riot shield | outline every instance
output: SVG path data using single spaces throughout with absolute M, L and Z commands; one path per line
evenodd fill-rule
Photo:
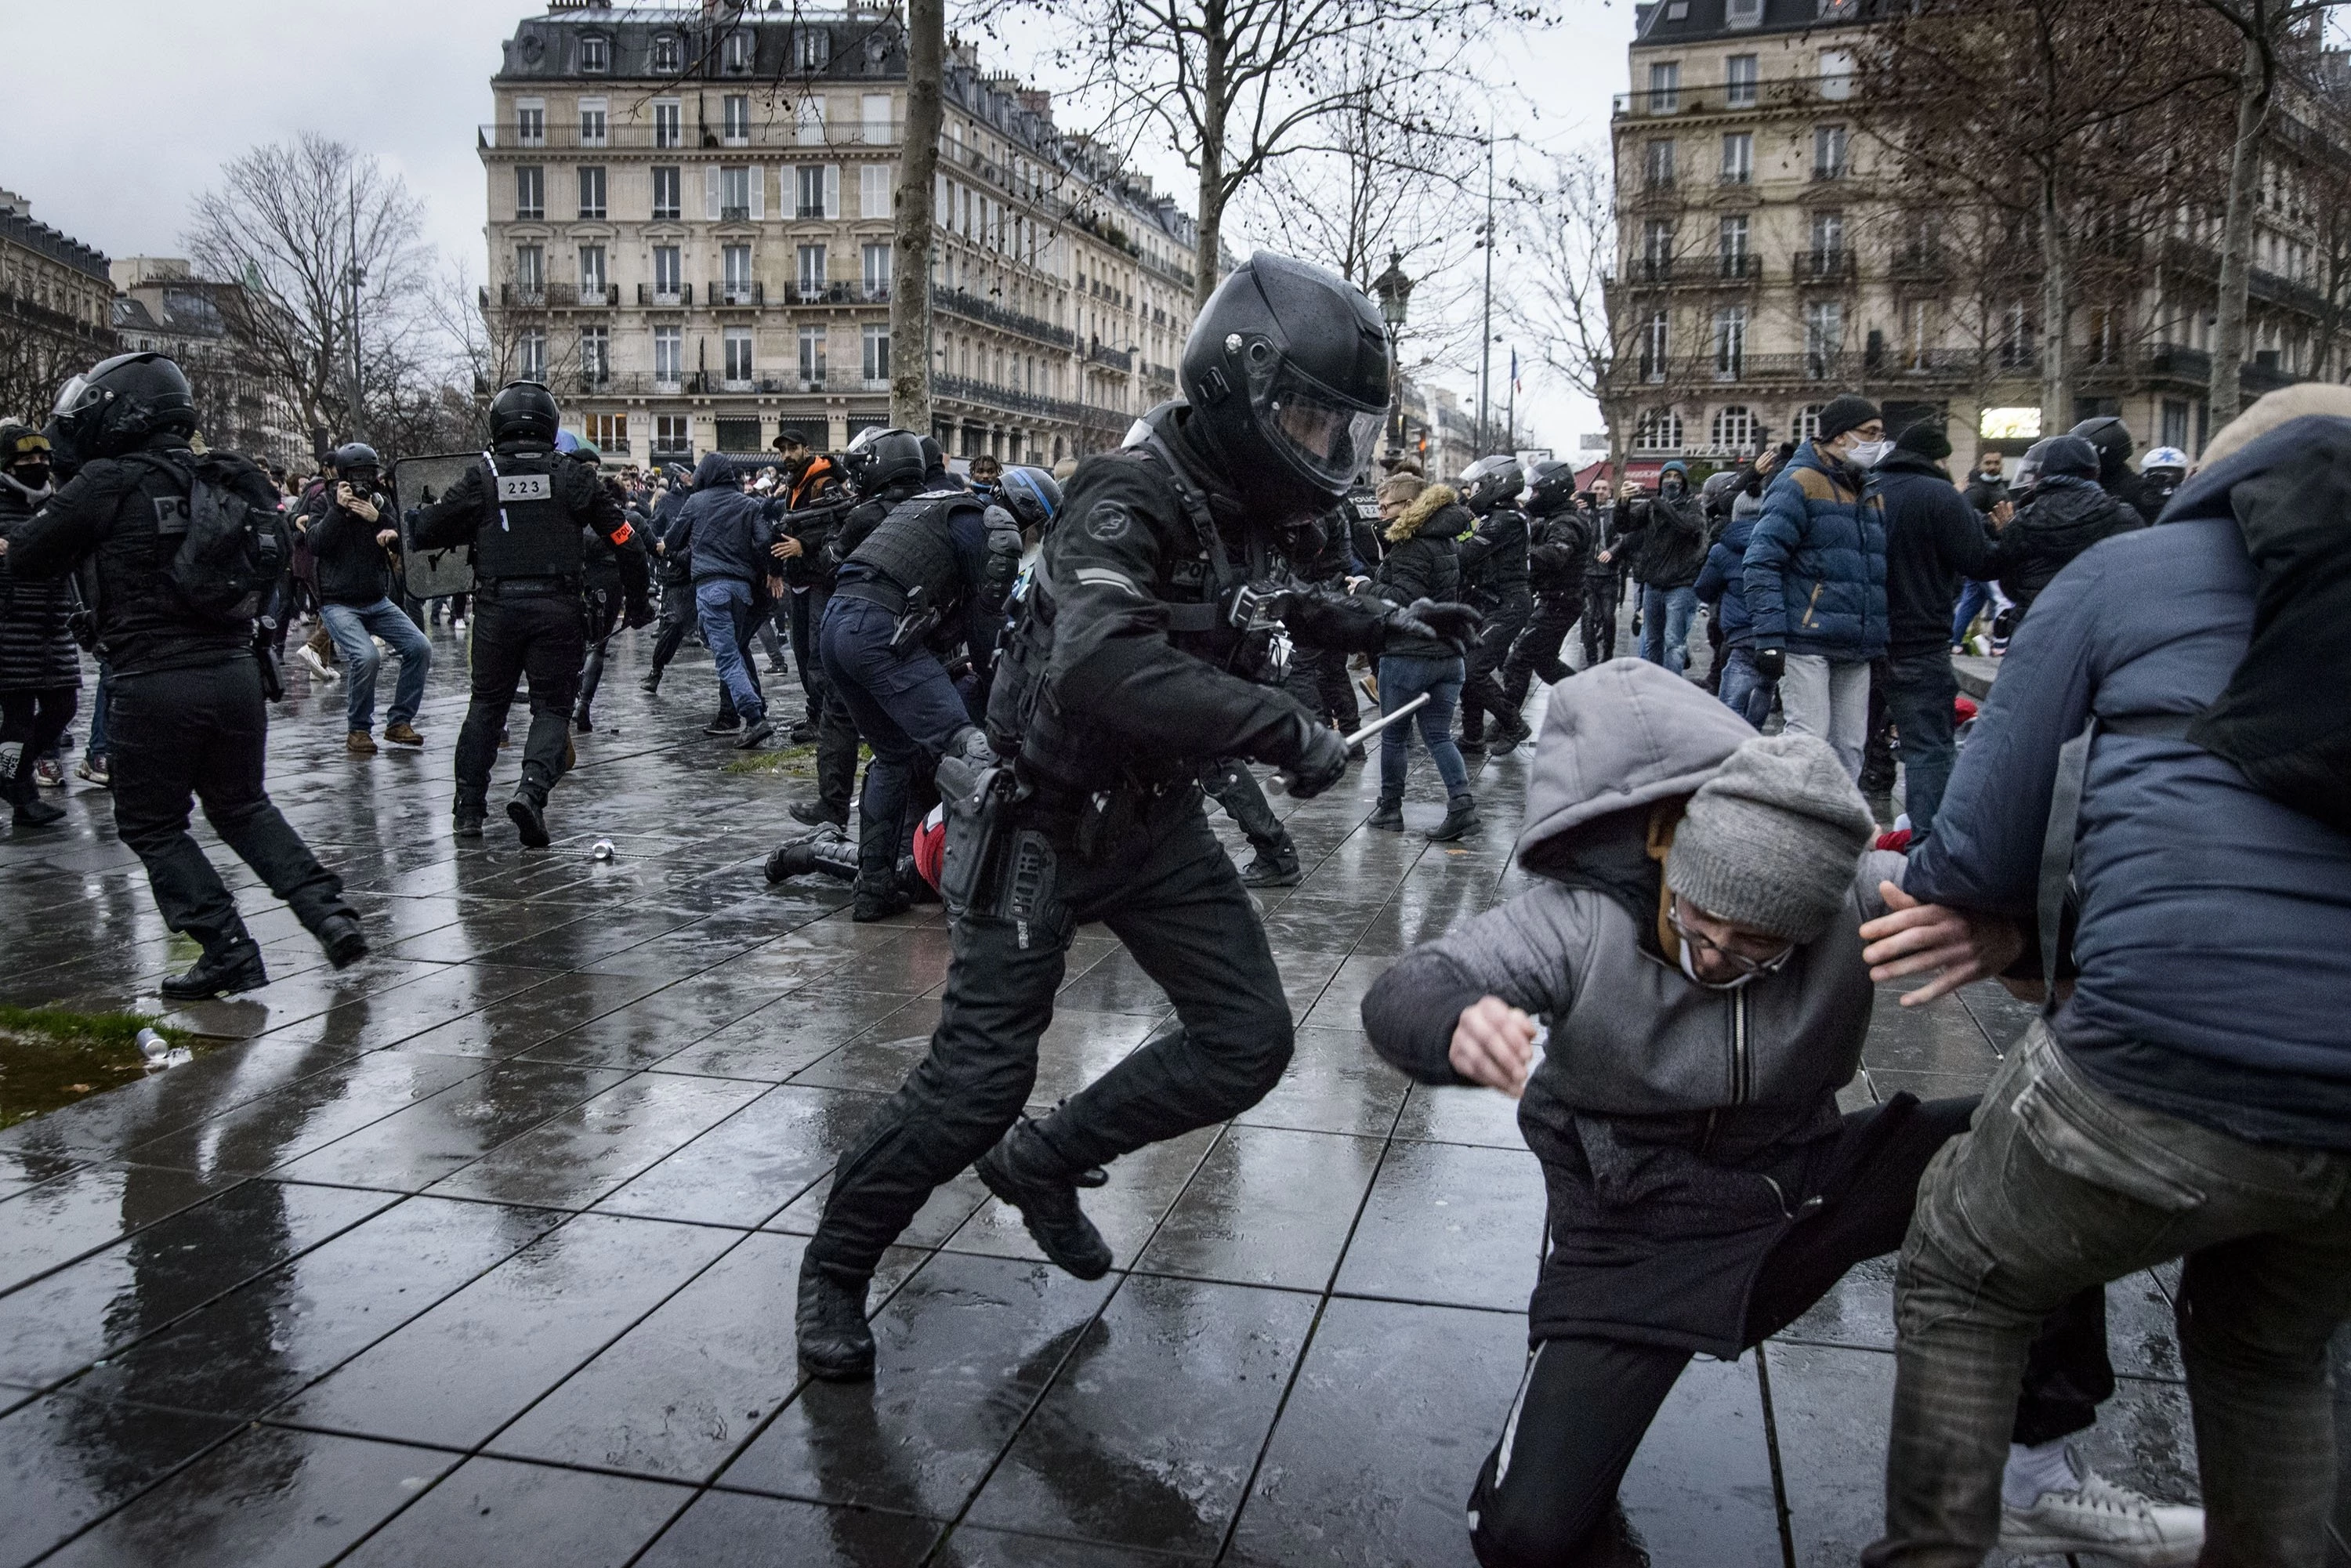
M 419 601 L 471 591 L 474 586 L 470 550 L 465 546 L 426 551 L 414 547 L 409 537 L 408 511 L 436 501 L 461 476 L 482 461 L 480 453 L 465 452 L 404 458 L 392 465 L 392 479 L 395 508 L 399 516 L 407 592 Z

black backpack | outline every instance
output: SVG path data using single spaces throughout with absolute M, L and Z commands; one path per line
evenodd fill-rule
M 164 569 L 165 579 L 185 609 L 200 621 L 233 623 L 250 620 L 262 611 L 268 592 L 281 572 L 279 540 L 273 515 L 256 510 L 245 498 L 213 482 L 200 469 L 192 476 L 162 457 L 142 454 L 138 455 L 190 487 L 186 497 L 157 497 L 158 533 L 167 539 L 177 535 L 180 543 Z

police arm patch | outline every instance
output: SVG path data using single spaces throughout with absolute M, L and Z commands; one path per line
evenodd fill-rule
M 1103 544 L 1115 544 L 1126 538 L 1134 529 L 1134 520 L 1131 513 L 1123 504 L 1116 501 L 1106 501 L 1098 504 L 1090 510 L 1086 525 L 1086 533 L 1094 539 Z

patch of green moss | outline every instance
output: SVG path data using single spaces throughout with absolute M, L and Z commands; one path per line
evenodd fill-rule
M 152 1016 L 129 1012 L 85 1013 L 58 1009 L 0 1005 L 0 1129 L 142 1076 L 149 1067 L 136 1040 L 141 1029 L 152 1028 L 172 1045 L 201 1049 L 197 1038 L 182 1030 L 162 1026 Z

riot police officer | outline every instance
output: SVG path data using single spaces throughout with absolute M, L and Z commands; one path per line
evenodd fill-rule
M 74 476 L 16 536 L 7 554 L 11 571 L 30 580 L 54 578 L 91 562 L 98 652 L 110 665 L 108 717 L 116 828 L 142 861 L 165 924 L 199 942 L 204 955 L 187 972 L 162 981 L 162 994 L 178 1001 L 251 989 L 267 983 L 264 961 L 226 887 L 186 829 L 192 795 L 216 832 L 290 907 L 339 969 L 366 955 L 368 943 L 340 886 L 277 810 L 264 789 L 267 695 L 277 685 L 254 616 L 269 599 L 287 559 L 276 488 L 257 467 L 232 455 L 193 453 L 195 415 L 188 382 L 173 361 L 153 352 L 112 357 L 67 383 L 47 433 L 59 467 Z
M 1524 473 L 1514 456 L 1499 453 L 1478 460 L 1462 472 L 1457 486 L 1463 505 L 1478 521 L 1458 545 L 1461 576 L 1472 602 L 1486 615 L 1477 644 L 1468 653 L 1463 690 L 1460 747 L 1466 753 L 1485 751 L 1484 715 L 1495 719 L 1497 749 L 1508 753 L 1532 735 L 1502 687 L 1497 674 L 1531 615 L 1532 601 L 1529 580 L 1529 526 L 1527 517 L 1512 504 L 1524 487 Z
M 477 585 L 472 638 L 471 702 L 456 745 L 454 827 L 458 837 L 480 837 L 499 736 L 519 680 L 528 676 L 531 717 L 518 788 L 506 808 L 524 846 L 543 849 L 549 841 L 544 814 L 549 791 L 568 765 L 569 725 L 587 640 L 583 624 L 584 525 L 618 548 L 631 544 L 634 532 L 618 503 L 590 469 L 556 453 L 560 410 L 546 386 L 518 380 L 505 386 L 492 402 L 489 417 L 492 449 L 432 504 L 411 513 L 413 542 L 427 549 L 470 545 Z M 629 626 L 643 626 L 651 619 L 643 554 L 624 549 L 619 557 Z
M 624 553 L 646 554 L 646 541 L 632 525 L 630 538 L 616 545 L 588 524 L 581 528 L 583 554 L 582 591 L 588 650 L 580 675 L 573 722 L 580 734 L 593 730 L 591 706 L 601 680 L 611 639 L 621 622 L 626 601 L 626 580 L 621 559 Z M 568 453 L 588 470 L 618 504 L 625 499 L 618 481 L 602 476 L 601 449 L 591 442 L 579 441 Z M 649 580 L 653 565 L 648 556 L 637 569 Z
M 1548 460 L 1535 465 L 1527 495 L 1530 522 L 1529 578 L 1534 601 L 1527 625 L 1511 647 L 1502 671 L 1501 689 L 1510 715 L 1519 714 L 1534 676 L 1550 685 L 1572 674 L 1562 655 L 1566 639 L 1583 615 L 1585 563 L 1593 547 L 1586 515 L 1579 508 L 1574 469 L 1566 462 Z
M 988 648 L 1021 555 L 1019 524 L 960 484 L 928 486 L 895 505 L 860 539 L 844 528 L 845 553 L 819 636 L 827 688 L 838 696 L 872 752 L 860 797 L 860 869 L 852 918 L 875 921 L 904 910 L 908 898 L 896 881 L 902 844 L 910 831 L 905 807 L 915 769 L 929 770 L 963 730 L 976 728 L 973 712 L 938 656 L 937 646 Z M 877 440 L 872 461 L 885 476 L 924 463 L 919 438 L 898 431 Z
M 1105 1272 L 1112 1254 L 1076 1201 L 1098 1166 L 1144 1145 L 1223 1120 L 1259 1100 L 1280 1077 L 1292 1046 L 1290 1009 L 1255 908 L 1202 812 L 1196 776 L 1204 760 L 1240 755 L 1283 768 L 1301 796 L 1329 788 L 1347 761 L 1340 736 L 1247 670 L 1278 614 L 1297 639 L 1370 651 L 1391 623 L 1465 638 L 1477 618 L 1467 606 L 1396 606 L 1286 587 L 1280 572 L 1293 530 L 1340 497 L 1364 463 L 1386 410 L 1385 339 L 1379 315 L 1361 291 L 1322 270 L 1263 252 L 1228 275 L 1199 314 L 1181 361 L 1182 399 L 1146 413 L 1123 449 L 1081 462 L 1043 548 L 997 670 L 986 727 L 998 766 L 963 738 L 939 768 L 948 823 L 942 886 L 954 914 L 952 965 L 930 1053 L 846 1149 L 800 1274 L 797 1335 L 802 1366 L 823 1378 L 871 1376 L 874 1345 L 862 1312 L 872 1270 L 933 1189 L 975 1160 L 988 1188 L 1018 1209 L 1050 1259 L 1084 1279 Z M 1078 925 L 1104 921 L 1174 1000 L 1178 1019 L 1044 1121 L 1015 1123 L 1034 1082 L 1037 1051 Z

